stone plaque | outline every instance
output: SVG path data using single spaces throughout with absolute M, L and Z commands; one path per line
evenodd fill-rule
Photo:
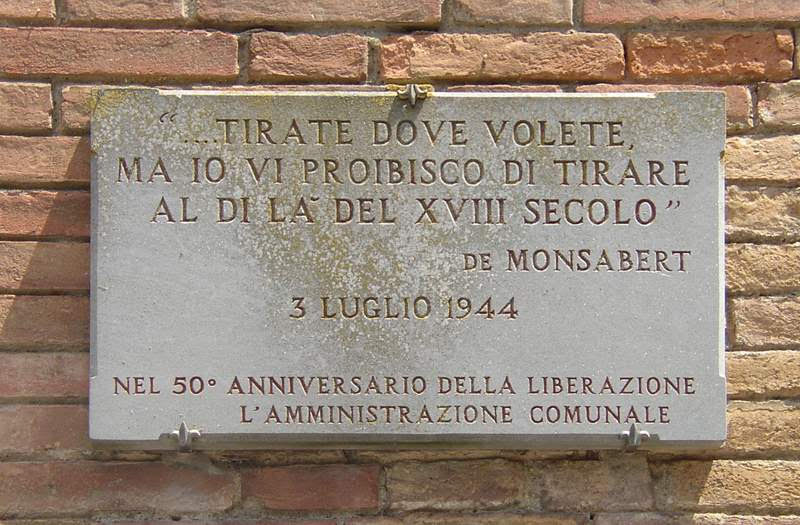
M 143 448 L 196 447 L 378 446 L 431 443 L 449 446 L 603 448 L 711 445 L 725 438 L 722 151 L 724 144 L 724 97 L 718 93 L 597 94 L 436 93 L 412 103 L 393 92 L 221 92 L 132 89 L 99 91 L 92 121 L 92 343 L 90 431 L 92 439 Z

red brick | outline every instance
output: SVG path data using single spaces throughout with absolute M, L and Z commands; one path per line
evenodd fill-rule
M 671 85 L 659 84 L 593 84 L 595 85 L 578 86 L 575 91 L 580 92 L 612 93 L 617 92 L 652 92 L 693 90 L 712 91 L 724 91 L 726 95 L 727 125 L 729 131 L 734 131 L 746 129 L 753 127 L 752 114 L 753 109 L 751 93 L 747 87 L 741 86 L 712 86 L 669 84 Z
M 379 467 L 375 465 L 328 465 L 305 466 L 267 467 L 242 471 L 242 497 L 246 506 L 259 507 L 275 510 L 335 511 L 357 511 L 376 510 L 379 505 Z
M 760 350 L 790 348 L 800 348 L 800 297 L 764 297 L 762 298 L 742 298 L 733 300 L 733 313 L 735 325 L 735 336 L 734 345 L 738 348 Z
M 743 399 L 788 398 L 800 396 L 800 351 L 779 350 L 777 351 L 745 352 L 730 352 L 726 353 L 727 367 L 727 389 L 729 398 L 736 399 Z
M 54 21 L 56 12 L 53 0 L 3 0 L 0 4 L 0 19 L 41 23 Z
M 227 510 L 234 503 L 236 495 L 236 481 L 233 474 L 210 468 L 200 468 L 151 462 L 147 463 L 97 463 L 93 462 L 37 463 L 0 463 L 0 515 L 30 515 L 45 516 L 97 512 L 155 511 L 196 513 Z
M 572 33 L 535 33 L 524 35 L 498 34 L 445 34 L 420 33 L 409 35 L 388 37 L 383 42 L 381 50 L 382 76 L 386 81 L 430 81 L 434 80 L 453 81 L 547 81 L 564 82 L 588 80 L 621 80 L 624 68 L 623 46 L 616 36 L 608 34 Z
M 14 290 L 20 292 L 57 290 L 58 291 L 84 291 L 88 289 L 89 257 L 89 245 L 84 243 L 40 242 L 16 242 L 0 241 L 0 278 L 0 290 Z
M 400 462 L 389 467 L 386 481 L 390 507 L 395 510 L 442 509 L 452 510 L 469 509 L 487 509 L 519 505 L 525 497 L 525 470 L 522 464 L 501 460 L 477 460 L 473 461 L 441 461 L 429 463 L 413 462 Z
M 87 450 L 90 445 L 88 437 L 88 409 L 84 406 L 12 405 L 0 405 L 0 457 L 27 455 L 44 452 L 63 454 L 70 451 Z
M 51 122 L 52 102 L 50 85 L 38 83 L 22 83 L 0 82 L 0 133 L 29 132 L 45 131 L 51 129 Z
M 0 72 L 16 77 L 30 75 L 65 75 L 75 78 L 105 78 L 153 80 L 233 80 L 238 74 L 238 45 L 235 35 L 218 32 L 171 30 L 142 30 L 79 28 L 0 28 Z
M 108 22 L 151 22 L 178 21 L 182 19 L 182 6 L 180 0 L 138 0 L 134 2 L 122 2 L 118 0 L 62 0 L 62 7 L 65 20 L 70 23 L 87 23 L 94 24 Z
M 340 34 L 328 36 L 322 36 L 307 34 L 294 35 L 272 32 L 262 32 L 251 35 L 250 50 L 251 59 L 248 70 L 249 80 L 276 82 L 302 81 L 345 82 L 359 82 L 366 79 L 368 45 L 367 38 L 351 34 Z
M 0 382 L 0 398 L 16 400 L 66 398 L 88 398 L 89 359 L 87 353 L 0 353 L 0 370 L 3 370 L 4 380 Z
M 89 302 L 87 297 L 57 296 L 22 296 L 0 295 L 0 350 L 81 350 L 88 347 L 89 337 Z M 17 389 L 26 387 L 8 383 L 5 388 L 20 395 L 35 394 L 42 388 L 42 395 L 60 395 L 59 379 L 57 373 L 52 376 L 56 393 L 44 390 L 43 383 L 47 377 L 41 380 L 37 379 L 39 372 L 31 371 L 33 392 Z M 62 370 L 66 382 L 64 395 L 72 395 L 77 387 L 84 390 L 79 378 L 75 378 L 76 370 Z M 49 367 L 42 367 L 41 373 L 46 375 Z M 17 360 L 17 365 L 24 364 L 25 357 L 20 357 L 22 364 Z M 31 357 L 34 362 L 39 358 Z
M 66 137 L 28 137 L 0 136 L 0 157 L 3 161 L 0 165 L 0 184 L 7 187 L 12 186 L 24 187 L 37 186 L 52 186 L 56 187 L 66 185 L 88 187 L 90 166 L 90 146 L 88 138 Z
M 755 295 L 782 294 L 800 291 L 800 245 L 767 245 L 745 244 L 727 244 L 726 249 L 726 286 L 729 294 L 746 294 Z
M 90 208 L 89 192 L 81 191 L 48 191 L 0 190 L 0 235 L 10 236 L 71 237 L 85 237 L 89 236 Z
M 572 26 L 572 0 L 508 0 L 501 2 L 497 2 L 489 0 L 455 0 L 451 5 L 454 20 L 461 23 L 479 26 L 503 25 L 520 26 L 551 25 Z
M 797 509 L 800 498 L 800 461 L 739 461 L 717 460 L 713 461 L 680 461 L 651 464 L 657 508 L 661 510 L 722 511 L 733 513 L 740 511 L 753 511 L 787 513 Z
M 793 60 L 793 36 L 788 30 L 737 32 L 732 31 L 652 33 L 636 33 L 628 37 L 627 43 L 629 72 L 634 79 L 692 81 L 700 83 L 725 82 L 744 82 L 756 80 L 783 80 L 791 77 Z
M 349 0 L 345 2 L 334 0 L 305 0 L 301 6 L 282 0 L 197 0 L 197 16 L 203 22 L 211 25 L 260 26 L 333 25 L 342 24 L 371 27 L 380 26 L 398 26 L 406 28 L 433 28 L 439 24 L 441 17 L 441 0 L 421 0 L 414 2 L 398 2 L 394 0 Z
M 464 84 L 460 85 L 447 86 L 447 91 L 452 92 L 542 92 L 546 92 L 550 93 L 561 92 L 560 86 L 556 85 L 542 85 L 538 84 L 524 85 L 494 84 L 496 85 L 472 84 Z
M 640 24 L 664 22 L 669 23 L 702 22 L 739 22 L 743 23 L 766 22 L 795 22 L 800 20 L 800 4 L 783 0 L 737 0 L 733 2 L 725 0 L 657 0 L 584 0 L 584 22 L 588 24 L 614 25 L 619 24 Z

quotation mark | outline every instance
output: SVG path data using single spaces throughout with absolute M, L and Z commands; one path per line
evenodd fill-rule
M 677 201 L 669 200 L 667 205 L 666 207 L 667 209 L 672 208 L 677 209 L 679 206 L 680 208 L 680 201 Z
M 159 122 L 164 123 L 168 120 L 170 121 L 168 122 L 174 123 L 174 120 L 178 113 L 174 112 L 167 111 L 167 112 L 162 113 L 160 117 L 159 118 Z

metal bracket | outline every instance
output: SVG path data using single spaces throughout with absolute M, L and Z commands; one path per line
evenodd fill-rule
M 629 429 L 620 433 L 619 438 L 625 441 L 623 449 L 627 451 L 634 451 L 641 445 L 642 441 L 651 439 L 650 433 L 641 429 L 638 423 L 633 423 Z
M 418 84 L 412 84 L 414 83 L 406 85 L 397 91 L 397 97 L 402 100 L 408 100 L 411 107 L 415 106 L 417 101 L 427 98 L 429 90 Z
M 200 438 L 201 434 L 199 430 L 193 429 L 191 431 L 183 420 L 178 429 L 170 433 L 170 436 L 177 439 L 179 451 L 184 452 L 191 451 L 191 446 L 194 439 Z

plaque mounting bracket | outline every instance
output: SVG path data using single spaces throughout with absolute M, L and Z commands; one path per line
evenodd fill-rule
M 633 422 L 629 429 L 620 433 L 618 437 L 624 441 L 623 449 L 627 451 L 633 451 L 639 448 L 643 440 L 649 440 L 651 436 L 649 432 L 641 429 L 638 423 Z
M 432 86 L 425 86 L 415 83 L 411 83 L 397 89 L 397 97 L 402 100 L 408 100 L 411 107 L 415 106 L 417 101 L 425 99 L 432 90 Z
M 201 436 L 201 431 L 194 429 L 189 429 L 185 421 L 182 421 L 178 429 L 174 431 L 170 432 L 170 436 L 177 439 L 179 452 L 187 452 L 191 451 L 193 441 Z

